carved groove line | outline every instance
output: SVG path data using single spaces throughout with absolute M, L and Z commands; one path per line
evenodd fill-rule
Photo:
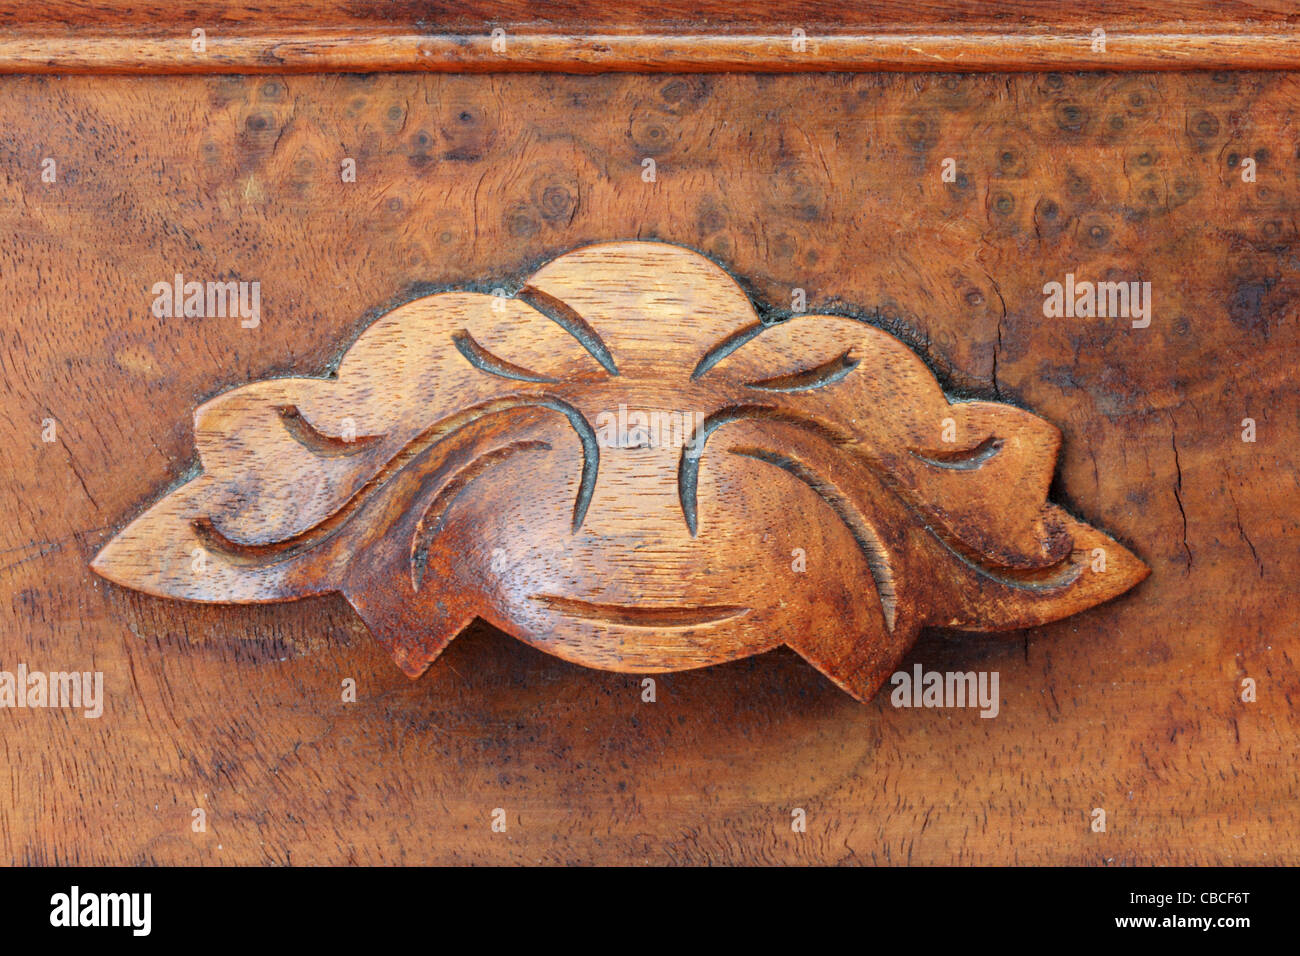
M 701 605 L 689 607 L 656 607 L 603 604 L 545 594 L 533 595 L 532 600 L 548 608 L 577 617 L 609 623 L 640 627 L 685 627 L 713 623 L 747 614 L 751 608 L 735 605 Z
M 308 450 L 318 457 L 350 457 L 368 450 L 385 436 L 379 435 L 358 436 L 350 440 L 341 437 L 329 435 L 318 430 L 306 419 L 296 405 L 279 405 L 276 410 L 284 427 L 291 437 Z
M 760 461 L 781 469 L 805 484 L 821 497 L 832 509 L 849 530 L 863 555 L 873 579 L 887 628 L 892 633 L 895 628 L 897 612 L 897 589 L 888 553 L 874 530 L 848 498 L 837 488 L 804 462 L 765 449 L 749 447 L 736 447 L 728 450 L 732 454 Z
M 763 332 L 767 327 L 760 323 L 756 323 L 732 333 L 707 351 L 695 367 L 690 376 L 691 380 L 696 380 L 703 376 L 718 363 Z
M 1002 585 L 1019 590 L 1038 592 L 1055 590 L 1069 586 L 1080 576 L 1083 565 L 1073 562 L 1073 552 L 1068 552 L 1060 561 L 1044 568 L 1026 570 L 996 567 L 982 560 L 968 548 L 926 523 L 925 528 L 940 544 L 963 563 L 978 573 Z
M 843 379 L 859 365 L 861 360 L 852 356 L 850 350 L 831 360 L 815 367 L 784 375 L 749 383 L 746 387 L 762 390 L 780 392 L 796 392 L 812 390 L 833 384 Z
M 613 376 L 618 376 L 619 372 L 611 353 L 598 333 L 577 311 L 561 300 L 535 287 L 526 286 L 516 294 L 515 298 L 525 303 L 557 324 L 567 332 Z
M 535 383 L 556 383 L 556 379 L 544 376 L 509 362 L 487 350 L 477 342 L 467 330 L 463 329 L 453 334 L 452 340 L 459 353 L 474 367 L 488 374 L 507 379 Z
M 912 456 L 930 466 L 952 470 L 972 470 L 977 469 L 1000 452 L 1003 446 L 1003 440 L 995 436 L 991 436 L 971 448 L 952 451 L 931 451 L 921 452 L 914 449 L 908 450 Z

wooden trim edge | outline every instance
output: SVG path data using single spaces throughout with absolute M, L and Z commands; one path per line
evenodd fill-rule
M 419 72 L 493 73 L 498 72 L 736 72 L 767 73 L 883 71 L 928 72 L 1167 70 L 1300 70 L 1300 29 L 1274 26 L 1230 31 L 1158 29 L 1106 32 L 1103 50 L 1095 50 L 1097 37 L 1086 31 L 968 31 L 809 35 L 800 50 L 795 36 L 779 34 L 595 34 L 517 33 L 494 36 L 487 34 L 429 34 L 371 29 L 299 28 L 277 32 L 205 35 L 203 52 L 194 52 L 190 35 L 162 36 L 12 32 L 0 37 L 0 74 L 177 74 Z

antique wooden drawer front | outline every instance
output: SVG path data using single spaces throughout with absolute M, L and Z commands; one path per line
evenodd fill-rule
M 21 862 L 1099 862 L 1297 862 L 1293 545 L 1300 403 L 1295 390 L 1300 97 L 1286 24 L 1235 6 L 1200 17 L 1201 39 L 1182 49 L 1128 19 L 1111 28 L 1112 65 L 1089 48 L 1086 15 L 1068 31 L 920 21 L 918 47 L 965 71 L 918 72 L 898 20 L 873 46 L 815 5 L 745 47 L 737 20 L 709 43 L 646 35 L 597 18 L 590 29 L 516 29 L 522 13 L 420 30 L 315 10 L 274 30 L 254 13 L 148 30 L 107 46 L 131 14 L 103 14 L 67 29 L 20 18 L 0 46 L 0 430 L 3 442 L 0 602 L 2 739 L 14 775 L 0 808 L 0 859 Z M 545 335 L 518 351 L 491 309 L 554 309 L 563 296 L 527 297 L 548 264 L 604 242 L 620 244 L 579 276 L 608 291 L 614 332 L 575 278 L 565 307 L 609 340 L 656 352 L 716 346 L 709 310 L 741 288 L 756 324 L 844 316 L 917 357 L 961 414 L 968 400 L 1039 432 L 953 522 L 952 565 L 926 566 L 931 595 L 953 590 L 972 535 L 996 552 L 1030 486 L 1068 513 L 1088 575 L 1105 544 L 1115 585 L 1049 615 L 1006 610 L 991 633 L 928 625 L 899 664 L 830 660 L 788 650 L 667 674 L 626 647 L 554 654 L 634 673 L 584 668 L 475 623 L 414 680 L 428 661 L 386 640 L 362 601 L 332 591 L 277 604 L 238 588 L 216 603 L 170 600 L 98 577 L 91 562 L 135 518 L 211 466 L 193 412 L 218 396 L 263 380 L 332 378 L 363 331 L 410 302 L 451 291 L 483 297 L 459 353 L 555 407 L 557 373 L 519 374 L 551 359 Z M 784 394 L 871 370 L 870 346 L 810 330 L 768 347 L 782 367 L 735 380 Z M 450 412 L 468 404 L 449 343 L 435 375 L 413 361 L 367 381 L 364 403 L 427 399 Z M 702 597 L 701 575 L 755 573 L 746 563 L 697 569 L 663 553 L 647 564 L 644 594 L 723 617 L 746 609 Z M 911 608 L 866 556 L 875 581 L 824 570 L 806 626 L 857 606 Z M 877 390 L 840 410 L 864 443 L 886 435 L 920 406 L 914 392 Z M 661 505 L 641 476 L 578 514 L 604 535 Z M 841 499 L 793 462 L 790 442 L 767 458 L 808 487 L 762 486 L 746 509 Z M 95 673 L 79 709 L 27 696 L 30 673 Z M 947 447 L 936 417 L 931 466 L 961 470 L 998 452 L 1010 431 Z M 926 674 L 973 674 L 991 698 L 971 707 L 921 694 Z M 516 561 L 551 567 L 565 555 L 564 536 L 523 527 Z M 794 566 L 828 540 L 866 547 L 842 529 L 809 538 L 764 517 Z M 544 473 L 516 463 L 491 510 L 543 494 Z M 237 416 L 227 434 L 229 455 L 282 463 Z M 329 434 L 307 401 L 275 404 L 317 443 L 368 436 Z M 234 560 L 258 560 L 261 528 L 294 520 L 268 507 L 246 527 Z M 438 569 L 492 558 L 491 541 L 467 535 Z M 664 303 L 633 329 L 622 325 L 637 282 Z M 769 644 L 798 643 L 799 613 L 773 619 Z M 719 650 L 654 647 L 696 665 L 738 656 Z M 813 52 L 786 63 L 778 46 L 802 31 Z M 696 356 L 671 397 L 706 383 Z M 567 496 L 583 490 L 576 442 Z M 1171 72 L 1183 50 L 1208 69 Z M 185 52 L 200 28 L 214 53 Z M 700 502 L 729 500 L 708 478 Z M 761 547 L 763 527 L 728 548 Z M 1040 467 L 1041 487 L 1015 476 Z

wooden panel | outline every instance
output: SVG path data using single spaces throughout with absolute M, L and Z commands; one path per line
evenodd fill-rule
M 108 700 L 98 721 L 60 710 L 10 710 L 0 720 L 5 772 L 0 857 L 21 862 L 1089 862 L 1297 862 L 1296 681 L 1291 634 L 1299 400 L 1288 380 L 1296 357 L 1297 80 L 1288 74 L 1067 75 L 444 77 L 7 78 L 0 82 L 0 323 L 0 502 L 0 623 L 7 666 L 103 671 Z M 88 562 L 124 523 L 197 466 L 189 409 L 254 378 L 320 374 L 376 314 L 434 288 L 512 289 L 540 263 L 590 241 L 664 239 L 701 250 L 741 279 L 769 314 L 787 314 L 797 287 L 811 311 L 865 314 L 918 347 L 954 393 L 1023 404 L 1062 428 L 1064 443 L 1053 498 L 1134 550 L 1153 574 L 1126 596 L 1061 622 L 1007 637 L 926 631 L 904 666 L 1000 672 L 1000 714 L 857 704 L 788 650 L 659 679 L 657 703 L 642 703 L 640 678 L 583 670 L 481 627 L 456 640 L 424 678 L 408 681 L 337 596 L 255 607 L 185 605 L 124 590 L 94 577 Z M 1153 319 L 1044 318 L 1044 286 L 1067 275 L 1152 282 Z M 150 288 L 174 277 L 261 282 L 261 320 L 154 318 Z M 1258 680 L 1259 701 L 1240 703 L 1241 678 Z M 1108 810 L 1108 832 L 1089 831 L 1094 807 Z M 193 808 L 208 811 L 209 832 L 190 832 Z M 790 832 L 795 807 L 808 811 L 808 833 Z M 340 181 L 342 159 L 356 159 L 357 182 Z M 358 702 L 341 702 L 343 679 L 357 680 Z M 508 831 L 491 832 L 493 809 L 505 809 Z M 1242 158 L 1256 160 L 1257 181 L 1242 182 Z M 56 441 L 42 442 L 43 419 L 56 419 Z M 1257 441 L 1240 440 L 1246 417 L 1257 422 Z M 955 182 L 940 179 L 945 157 L 956 159 Z M 42 182 L 43 159 L 55 159 L 56 182 Z M 656 159 L 656 182 L 643 181 L 643 159 Z
M 112 0 L 91 6 L 68 0 L 39 4 L 0 0 L 0 73 L 241 73 L 417 71 L 502 72 L 549 70 L 578 73 L 613 71 L 806 72 L 865 70 L 1083 70 L 1294 69 L 1300 66 L 1294 5 L 1286 0 L 992 0 L 889 0 L 867 4 L 830 0 L 796 0 L 771 10 L 729 0 L 638 0 L 615 4 L 593 0 L 565 0 L 543 4 L 522 0 L 472 0 L 468 2 L 307 0 L 294 4 L 248 4 L 200 0 L 185 4 Z

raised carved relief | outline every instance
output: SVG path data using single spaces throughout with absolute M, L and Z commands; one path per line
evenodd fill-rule
M 204 602 L 263 603 L 340 590 L 407 674 L 417 677 L 475 616 L 545 651 L 587 666 L 627 672 L 664 672 L 708 665 L 788 645 L 853 696 L 865 701 L 877 692 L 926 624 L 977 632 L 1021 628 L 1064 617 L 1123 593 L 1145 577 L 1149 569 L 1122 545 L 1046 501 L 1061 435 L 1053 425 L 1020 408 L 988 401 L 949 401 L 922 360 L 893 336 L 854 318 L 807 314 L 763 326 L 746 295 L 726 273 L 697 253 L 662 243 L 620 242 L 581 248 L 546 264 L 514 298 L 456 291 L 419 298 L 384 315 L 362 333 L 330 378 L 273 379 L 237 388 L 198 407 L 194 426 L 203 472 L 159 501 L 112 540 L 93 562 L 99 575 L 150 594 Z

